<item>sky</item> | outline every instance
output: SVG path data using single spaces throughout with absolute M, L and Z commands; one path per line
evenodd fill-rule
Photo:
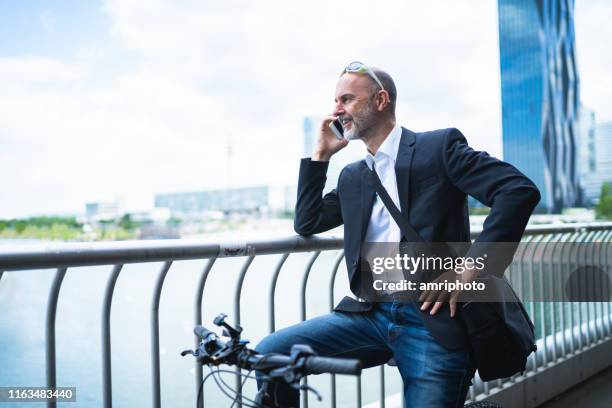
M 127 212 L 152 209 L 154 194 L 242 186 L 295 184 L 303 145 L 303 119 L 307 116 L 322 117 L 332 112 L 335 84 L 341 69 L 355 59 L 387 70 L 394 78 L 398 89 L 397 120 L 402 126 L 418 131 L 449 127 L 459 127 L 473 147 L 502 158 L 497 3 L 492 0 L 400 1 L 241 1 L 210 2 L 198 0 L 11 1 L 0 0 L 0 162 L 0 219 L 45 214 L 81 214 L 87 201 L 118 201 Z M 596 112 L 598 121 L 612 120 L 611 83 L 612 52 L 604 49 L 612 36 L 612 5 L 606 0 L 578 0 L 576 6 L 576 45 L 583 103 Z

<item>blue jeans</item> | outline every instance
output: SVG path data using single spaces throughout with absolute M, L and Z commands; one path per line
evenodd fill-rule
M 293 344 L 306 344 L 312 347 L 318 355 L 360 359 L 366 368 L 383 364 L 393 357 L 396 362 L 403 381 L 406 407 L 448 408 L 462 407 L 475 369 L 468 350 L 449 350 L 438 344 L 423 324 L 417 306 L 413 303 L 390 302 L 377 304 L 371 311 L 363 313 L 332 312 L 277 331 L 262 340 L 256 348 L 259 353 L 279 353 L 288 354 Z M 285 384 L 279 383 L 274 385 L 274 397 L 280 407 L 299 407 L 299 392 L 290 388 Z

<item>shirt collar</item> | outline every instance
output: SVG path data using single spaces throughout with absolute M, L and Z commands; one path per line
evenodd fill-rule
M 377 151 L 375 155 L 368 153 L 365 159 L 367 166 L 371 171 L 373 167 L 373 163 L 380 159 L 382 155 L 386 156 L 390 159 L 394 165 L 396 160 L 399 148 L 401 137 L 401 128 L 397 123 L 383 142 Z

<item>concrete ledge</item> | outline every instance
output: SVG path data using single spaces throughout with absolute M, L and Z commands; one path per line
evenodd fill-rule
M 571 354 L 553 364 L 539 368 L 537 372 L 531 372 L 522 377 L 518 377 L 514 382 L 505 382 L 502 387 L 491 388 L 488 395 L 481 394 L 477 396 L 476 401 L 491 401 L 499 403 L 505 408 L 534 408 L 550 400 L 604 370 L 612 366 L 612 338 L 609 337 L 594 345 Z M 390 408 L 401 408 L 401 394 L 390 395 L 385 400 L 385 407 Z M 380 402 L 375 402 L 364 406 L 364 408 L 380 408 Z
M 519 378 L 513 383 L 505 383 L 502 388 L 493 388 L 487 396 L 482 395 L 477 399 L 498 402 L 505 408 L 532 408 L 542 404 L 612 365 L 612 339 L 608 338 L 603 341 L 569 356 L 555 363 Z

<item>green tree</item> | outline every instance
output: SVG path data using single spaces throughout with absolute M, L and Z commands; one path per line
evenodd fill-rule
M 173 216 L 174 217 L 170 217 L 167 221 L 167 226 L 173 228 L 181 226 L 182 220 L 178 218 Z
M 121 218 L 119 222 L 119 227 L 120 227 L 126 230 L 131 230 L 137 227 L 136 223 L 133 221 L 130 214 L 126 213 Z
M 600 219 L 605 219 L 612 220 L 612 188 L 609 182 L 604 182 L 602 186 L 599 202 L 595 207 L 596 217 Z
M 16 220 L 14 224 L 14 227 L 17 232 L 17 233 L 21 233 L 25 230 L 28 225 L 27 221 L 23 220 Z

